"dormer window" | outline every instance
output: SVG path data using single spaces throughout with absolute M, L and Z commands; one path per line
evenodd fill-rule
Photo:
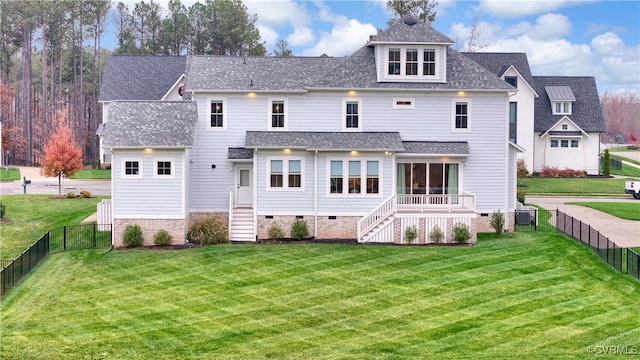
M 553 105 L 553 114 L 556 115 L 570 115 L 571 113 L 571 102 L 554 102 Z
M 416 49 L 408 49 L 406 52 L 406 75 L 410 76 L 411 75 L 418 75 L 418 50 Z
M 401 61 L 401 54 L 400 49 L 394 48 L 390 49 L 389 50 L 389 75 L 400 75 Z
M 425 49 L 423 55 L 423 75 L 434 76 L 435 74 L 435 67 L 436 63 L 435 58 L 435 49 Z

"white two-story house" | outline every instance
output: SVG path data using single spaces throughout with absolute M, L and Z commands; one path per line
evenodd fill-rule
M 268 237 L 267 229 L 275 222 L 287 232 L 296 218 L 305 219 L 313 236 L 319 239 L 350 238 L 361 242 L 402 243 L 406 227 L 417 226 L 419 243 L 430 243 L 428 235 L 436 225 L 445 232 L 445 242 L 452 242 L 452 227 L 460 223 L 470 226 L 473 242 L 477 231 L 490 231 L 489 220 L 493 211 L 512 212 L 516 205 L 515 159 L 522 148 L 509 140 L 509 100 L 518 89 L 450 47 L 454 42 L 422 21 L 408 15 L 370 39 L 367 44 L 347 58 L 190 56 L 186 58 L 183 101 L 110 101 L 102 145 L 112 153 L 112 212 L 115 246 L 121 245 L 121 232 L 128 223 L 142 225 L 146 243 L 151 244 L 154 232 L 163 227 L 174 235 L 174 242 L 183 242 L 190 223 L 201 216 L 216 215 L 228 222 L 231 241 L 254 241 Z M 509 216 L 506 227 L 513 227 Z

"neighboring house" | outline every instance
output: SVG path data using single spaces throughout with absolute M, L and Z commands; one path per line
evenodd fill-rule
M 554 77 L 532 76 L 526 55 L 522 53 L 462 53 L 519 89 L 510 98 L 510 139 L 526 150 L 517 157 L 524 159 L 530 172 L 540 172 L 545 166 L 585 171 L 589 174 L 599 174 L 600 134 L 606 131 L 596 84 L 594 77 Z
M 534 162 L 534 171 L 541 171 L 543 166 L 583 170 L 590 174 L 599 174 L 600 134 L 606 132 L 606 128 L 600 102 L 595 79 L 590 77 L 534 76 L 534 82 L 540 97 L 536 100 L 535 113 Z
M 104 131 L 108 120 L 110 102 L 117 101 L 131 100 L 142 101 L 155 100 L 162 101 L 183 100 L 179 93 L 179 85 L 183 83 L 186 63 L 186 56 L 152 56 L 130 55 L 117 55 L 108 57 L 105 66 L 103 81 L 100 88 L 99 101 L 102 105 L 103 115 L 102 123 L 97 130 L 97 134 L 100 138 L 100 160 L 103 165 L 108 165 L 112 162 L 110 149 L 102 144 Z
M 174 242 L 182 242 L 192 220 L 209 215 L 219 216 L 228 223 L 231 241 L 252 241 L 269 237 L 267 229 L 275 222 L 287 232 L 296 218 L 305 220 L 315 238 L 355 238 L 360 242 L 403 242 L 405 228 L 417 226 L 419 243 L 429 243 L 428 234 L 437 226 L 446 234 L 445 241 L 451 243 L 454 224 L 468 225 L 474 242 L 478 231 L 490 231 L 489 218 L 494 211 L 513 212 L 516 206 L 515 157 L 523 148 L 509 141 L 509 102 L 516 89 L 483 67 L 449 47 L 455 42 L 412 16 L 405 17 L 370 39 L 367 44 L 347 58 L 188 56 L 186 60 L 185 96 L 190 101 L 117 101 L 111 96 L 102 144 L 112 152 L 113 221 L 115 246 L 121 245 L 121 234 L 126 224 L 141 224 L 147 245 L 152 243 L 154 232 L 163 227 L 174 235 Z M 128 73 L 143 65 L 124 63 L 118 73 Z M 107 69 L 104 83 L 113 74 Z M 514 227 L 508 216 L 506 228 Z

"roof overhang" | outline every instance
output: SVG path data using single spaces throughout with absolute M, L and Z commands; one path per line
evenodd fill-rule
M 513 148 L 517 151 L 521 153 L 525 153 L 527 151 L 524 148 L 515 143 L 511 141 L 509 141 L 509 146 Z
M 566 121 L 570 122 L 573 125 L 577 128 L 578 128 L 580 133 L 588 138 L 591 137 L 585 131 L 572 120 L 567 116 L 563 116 L 562 118 L 555 123 L 547 130 L 538 136 L 543 137 L 549 135 L 554 131 L 553 129 L 558 126 L 561 122 Z M 575 135 L 567 134 L 567 136 L 578 136 L 580 135 Z M 562 136 L 564 135 L 553 134 L 553 136 Z M 567 133 L 571 133 L 570 131 L 566 131 Z

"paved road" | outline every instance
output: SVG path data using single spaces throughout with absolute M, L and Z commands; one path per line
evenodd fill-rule
M 619 246 L 622 247 L 640 247 L 640 221 L 625 220 L 593 209 L 577 205 L 569 205 L 564 203 L 569 202 L 640 202 L 629 195 L 630 196 L 612 197 L 545 197 L 527 196 L 527 202 L 534 204 L 548 210 L 554 210 L 558 209 L 563 212 L 590 225 Z
M 32 181 L 26 188 L 27 194 L 58 194 L 58 178 L 47 178 L 40 175 L 39 168 L 23 167 L 19 167 L 21 175 Z M 78 194 L 83 190 L 87 190 L 93 195 L 111 196 L 111 181 L 97 180 L 78 180 L 62 179 L 62 195 L 71 192 Z M 24 190 L 22 183 L 22 179 L 18 181 L 0 182 L 0 194 L 22 194 Z

